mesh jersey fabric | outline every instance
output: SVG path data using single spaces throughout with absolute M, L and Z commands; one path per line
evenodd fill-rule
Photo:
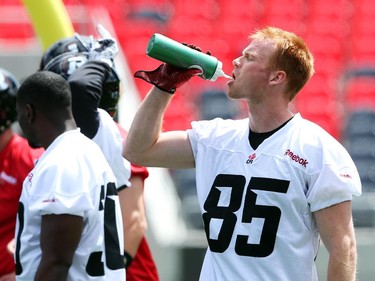
M 313 212 L 344 201 L 351 200 L 353 195 L 359 196 L 361 192 L 361 185 L 357 169 L 349 155 L 342 145 L 317 125 L 302 118 L 298 113 L 290 122 L 259 145 L 254 151 L 249 144 L 249 120 L 224 120 L 219 118 L 209 121 L 192 122 L 192 129 L 187 130 L 195 157 L 198 200 L 204 221 L 206 234 L 209 246 L 205 256 L 200 277 L 200 281 L 217 280 L 244 280 L 250 276 L 252 281 L 268 280 L 295 281 L 317 281 L 315 261 L 319 245 L 319 236 L 313 215 Z
M 84 224 L 80 242 L 74 254 L 73 262 L 69 269 L 67 279 L 68 281 L 79 280 L 125 280 L 125 270 L 122 258 L 123 239 L 121 211 L 115 185 L 116 180 L 101 150 L 97 145 L 82 134 L 77 129 L 63 133 L 48 147 L 33 169 L 24 180 L 22 193 L 20 199 L 20 208 L 16 226 L 16 244 L 17 280 L 33 280 L 41 256 L 40 241 L 41 216 L 51 214 L 69 214 L 83 217 Z M 113 268 L 113 256 L 106 255 L 106 250 L 108 246 L 105 232 L 110 231 L 105 226 L 107 221 L 115 231 L 110 234 L 117 238 L 117 245 L 111 245 L 118 250 L 118 260 L 120 267 Z M 101 252 L 103 264 L 91 265 L 91 257 Z M 103 266 L 103 273 L 95 276 L 89 271 L 96 266 Z M 114 212 L 114 217 L 110 216 L 111 222 L 105 214 L 108 207 Z

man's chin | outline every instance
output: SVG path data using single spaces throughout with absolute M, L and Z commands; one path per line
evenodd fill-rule
M 34 149 L 41 148 L 42 146 L 43 145 L 31 142 L 28 142 L 30 147 Z

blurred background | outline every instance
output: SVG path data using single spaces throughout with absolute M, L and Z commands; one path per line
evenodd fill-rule
M 353 200 L 353 213 L 358 240 L 359 257 L 358 281 L 374 280 L 375 240 L 375 38 L 375 6 L 372 0 L 168 0 L 62 0 L 75 32 L 97 36 L 95 28 L 98 23 L 104 25 L 117 39 L 121 48 L 116 64 L 122 79 L 119 121 L 128 129 L 138 105 L 151 87 L 141 79 L 133 80 L 133 73 L 139 69 L 150 70 L 155 68 L 161 63 L 145 55 L 147 44 L 154 33 L 160 33 L 178 41 L 193 44 L 209 51 L 222 62 L 226 73 L 232 73 L 232 62 L 248 44 L 247 36 L 257 28 L 272 25 L 292 31 L 303 37 L 315 56 L 315 75 L 294 101 L 292 110 L 319 124 L 337 139 L 346 147 L 356 163 L 363 183 L 363 195 Z M 197 281 L 206 246 L 205 236 L 195 190 L 195 170 L 169 170 L 152 168 L 145 187 L 146 205 L 149 223 L 148 235 L 162 281 Z M 42 53 L 46 46 L 42 44 L 29 13 L 22 0 L 0 0 L 0 66 L 14 73 L 20 80 L 37 70 Z M 188 85 L 182 86 L 166 112 L 164 130 L 187 129 L 193 119 L 209 119 L 214 117 L 233 118 L 244 117 L 246 105 L 226 99 L 226 79 L 220 77 L 215 83 L 196 77 Z M 320 280 L 325 280 L 327 254 L 323 245 L 317 260 Z M 43 11 L 46 0 L 34 0 L 33 4 L 39 11 Z

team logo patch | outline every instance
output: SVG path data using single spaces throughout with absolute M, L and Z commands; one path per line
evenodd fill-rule
M 252 153 L 254 154 L 251 154 L 248 158 L 246 162 L 247 164 L 251 163 L 250 164 L 254 162 L 252 161 L 254 161 L 256 157 L 256 153 Z
M 296 162 L 306 168 L 308 163 L 309 163 L 308 160 L 303 158 L 298 155 L 293 153 L 290 149 L 287 149 L 284 155 L 288 156 L 291 160 Z

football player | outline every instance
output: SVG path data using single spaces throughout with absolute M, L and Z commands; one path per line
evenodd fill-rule
M 250 36 L 251 41 L 239 57 L 233 60 L 232 78 L 227 83 L 227 96 L 232 99 L 245 100 L 248 107 L 248 118 L 237 120 L 225 120 L 218 118 L 213 120 L 192 122 L 192 128 L 186 131 L 161 131 L 163 115 L 174 95 L 175 89 L 200 72 L 193 69 L 183 70 L 164 63 L 155 71 L 136 71 L 135 76 L 155 85 L 144 99 L 133 120 L 123 151 L 123 156 L 133 163 L 141 165 L 171 168 L 196 168 L 197 192 L 208 244 L 200 276 L 201 281 L 216 280 L 251 280 L 316 281 L 318 277 L 315 263 L 321 239 L 328 250 L 329 256 L 327 280 L 354 281 L 356 272 L 356 243 L 351 208 L 352 195 L 361 195 L 361 184 L 357 169 L 348 153 L 340 143 L 320 127 L 290 110 L 290 103 L 314 73 L 313 57 L 303 39 L 290 32 L 274 27 L 268 27 L 258 30 Z
M 0 280 L 6 280 L 8 281 L 15 280 L 15 268 L 13 254 L 9 252 L 7 246 L 14 238 L 16 219 L 18 207 L 18 203 L 22 188 L 22 184 L 24 179 L 34 166 L 35 162 L 43 152 L 43 149 L 32 149 L 28 144 L 27 140 L 21 136 L 13 127 L 17 117 L 16 106 L 16 99 L 19 83 L 15 76 L 7 70 L 0 68 Z
M 83 133 L 94 140 L 105 152 L 106 158 L 111 163 L 115 159 L 123 159 L 121 154 L 122 146 L 122 141 L 126 136 L 126 131 L 111 118 L 116 119 L 120 88 L 120 80 L 117 74 L 112 58 L 104 62 L 99 59 L 105 57 L 100 53 L 91 58 L 90 52 L 92 37 L 78 35 L 73 37 L 56 42 L 44 55 L 41 62 L 42 69 L 52 71 L 61 75 L 68 80 L 71 86 L 73 98 L 73 112 L 75 120 Z M 143 196 L 144 180 L 149 176 L 146 167 L 131 165 L 130 188 L 120 188 L 129 184 L 120 185 L 119 194 L 123 218 L 125 246 L 124 251 L 124 256 L 126 268 L 126 280 L 131 281 L 155 281 L 159 280 L 157 268 L 145 236 L 147 228 L 147 223 Z M 119 182 L 127 173 L 121 171 L 123 165 L 118 161 L 112 165 Z
M 24 180 L 18 211 L 16 230 L 16 248 L 15 255 L 17 280 L 57 280 L 125 280 L 125 266 L 122 253 L 123 245 L 122 217 L 116 187 L 116 179 L 100 148 L 91 140 L 82 134 L 78 129 L 71 110 L 71 93 L 69 83 L 59 75 L 49 71 L 40 71 L 27 77 L 20 87 L 17 98 L 18 121 L 22 130 L 30 145 L 34 147 L 42 147 L 46 150 L 33 169 Z

